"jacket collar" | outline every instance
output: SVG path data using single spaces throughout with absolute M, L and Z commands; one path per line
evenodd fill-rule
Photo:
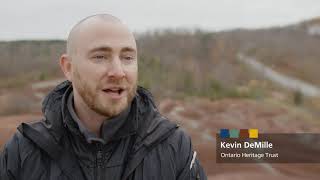
M 131 104 L 122 112 L 117 116 L 111 118 L 104 121 L 101 127 L 101 132 L 100 137 L 96 136 L 94 133 L 89 131 L 83 124 L 76 113 L 74 107 L 74 100 L 73 92 L 71 92 L 68 96 L 66 104 L 67 104 L 68 111 L 68 115 L 70 115 L 72 120 L 76 123 L 77 127 L 88 143 L 93 143 L 91 142 L 97 141 L 102 143 L 105 144 L 111 140 L 116 139 L 118 138 L 115 136 L 117 132 L 124 135 L 124 136 L 129 135 L 131 134 L 131 130 L 135 130 L 136 129 L 131 126 L 134 124 L 128 121 L 134 121 L 134 119 L 129 116 L 131 107 Z M 130 129 L 123 128 L 127 126 L 128 126 L 132 127 Z M 67 123 L 68 126 L 68 122 L 64 122 Z M 131 115 L 133 115 L 132 112 Z
M 67 80 L 61 83 L 54 88 L 45 98 L 42 103 L 42 111 L 44 115 L 44 121 L 51 134 L 54 136 L 57 141 L 59 141 L 65 132 L 65 128 L 67 128 L 73 133 L 78 136 L 82 136 L 85 140 L 85 136 L 80 132 L 79 126 L 73 118 L 69 111 L 67 102 L 69 97 L 73 90 L 71 82 Z M 103 123 L 102 127 L 102 131 L 101 138 L 105 140 L 106 142 L 118 139 L 135 133 L 138 125 L 137 120 L 137 101 L 135 96 L 132 102 L 127 114 L 125 112 L 111 119 L 106 123 Z M 127 118 L 123 117 L 127 115 Z M 124 121 L 117 121 L 122 120 Z
M 112 138 L 106 138 L 111 140 L 115 140 L 137 133 L 139 144 L 151 145 L 161 138 L 172 129 L 174 129 L 178 126 L 176 124 L 167 120 L 159 113 L 153 100 L 151 93 L 145 89 L 139 86 L 137 89 L 137 94 L 132 102 L 129 114 L 129 118 L 125 122 L 115 133 L 114 131 Z M 60 141 L 67 128 L 71 128 L 73 133 L 82 136 L 77 124 L 72 118 L 67 107 L 67 96 L 72 90 L 72 85 L 70 81 L 64 81 L 55 87 L 45 98 L 42 103 L 42 111 L 44 115 L 44 122 L 50 132 L 58 142 Z M 110 135 L 102 135 L 106 137 L 110 137 Z
M 111 141 L 116 140 L 120 138 L 128 136 L 134 134 L 137 128 L 134 121 L 136 120 L 135 115 L 137 115 L 133 112 L 134 108 L 133 106 L 132 110 L 131 109 L 132 104 L 134 104 L 134 99 L 132 102 L 127 109 L 126 109 L 117 116 L 110 119 L 105 120 L 101 127 L 101 134 L 99 138 L 96 135 L 85 128 L 74 111 L 73 106 L 68 103 L 68 101 L 72 100 L 73 93 L 73 89 L 71 83 L 70 83 L 68 88 L 65 92 L 63 96 L 62 101 L 63 121 L 66 127 L 72 132 L 86 139 L 87 143 L 92 143 L 93 141 L 97 141 L 105 144 Z

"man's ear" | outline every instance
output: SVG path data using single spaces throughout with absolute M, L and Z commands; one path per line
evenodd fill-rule
M 71 82 L 72 82 L 72 66 L 71 57 L 66 54 L 63 54 L 60 58 L 60 59 L 59 63 L 62 70 L 66 78 Z

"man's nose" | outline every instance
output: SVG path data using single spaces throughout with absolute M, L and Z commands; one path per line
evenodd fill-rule
M 111 65 L 108 69 L 108 76 L 112 78 L 123 78 L 125 75 L 121 61 L 118 57 L 117 57 L 113 59 L 110 65 Z

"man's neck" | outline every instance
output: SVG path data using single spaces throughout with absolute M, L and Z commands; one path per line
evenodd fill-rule
M 99 114 L 91 109 L 86 105 L 81 98 L 74 98 L 74 106 L 75 112 L 79 118 L 79 119 L 85 127 L 86 128 L 91 132 L 96 134 L 98 138 L 99 136 L 100 138 L 100 128 L 103 123 L 108 117 Z

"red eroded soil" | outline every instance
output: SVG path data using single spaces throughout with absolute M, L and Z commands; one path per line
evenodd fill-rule
M 215 134 L 222 128 L 258 128 L 262 132 L 274 133 L 279 132 L 291 133 L 300 132 L 309 132 L 320 133 L 319 123 L 304 120 L 305 117 L 298 114 L 293 114 L 284 108 L 267 106 L 252 100 L 235 100 L 231 99 L 221 100 L 213 102 L 208 100 L 197 99 L 192 101 L 177 101 L 168 99 L 161 101 L 159 108 L 162 113 L 170 119 L 176 122 L 191 135 L 193 144 L 200 160 L 208 175 L 209 179 L 226 180 L 233 179 L 257 179 L 262 180 L 273 179 L 278 180 L 314 179 L 318 179 L 320 175 L 320 164 L 269 164 L 265 163 L 251 164 L 217 164 L 215 154 L 216 148 L 216 144 Z M 28 114 L 22 115 L 0 117 L 0 147 L 4 145 L 5 141 L 9 139 L 21 122 L 26 122 L 35 120 L 40 118 L 42 114 Z

